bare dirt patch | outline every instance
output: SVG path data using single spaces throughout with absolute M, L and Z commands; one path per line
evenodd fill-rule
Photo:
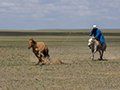
M 64 64 L 64 62 L 59 59 L 55 60 L 54 62 L 54 60 L 48 61 L 44 61 L 40 63 L 41 65 L 52 64 Z
M 54 64 L 64 64 L 66 62 L 64 62 L 58 58 L 50 58 L 49 57 L 50 61 L 48 61 L 44 58 L 41 58 L 45 60 L 39 64 L 41 65 Z M 37 63 L 38 61 L 38 60 L 35 56 L 31 54 L 29 57 L 30 57 L 30 61 L 33 62 Z

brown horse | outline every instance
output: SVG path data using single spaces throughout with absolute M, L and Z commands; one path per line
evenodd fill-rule
M 34 38 L 30 38 L 28 42 L 28 49 L 30 49 L 32 47 L 33 52 L 39 60 L 37 64 L 36 65 L 40 64 L 39 63 L 44 61 L 42 58 L 43 56 L 48 59 L 46 60 L 49 61 L 49 57 L 50 57 L 48 53 L 49 52 L 48 48 L 45 44 L 44 42 L 37 42 L 34 40 L 32 39 Z

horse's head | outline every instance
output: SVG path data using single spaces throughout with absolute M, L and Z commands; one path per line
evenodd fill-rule
M 91 50 L 91 45 L 93 45 L 95 39 L 93 38 L 95 37 L 90 37 L 90 39 L 88 41 L 88 48 L 89 46 Z
M 33 46 L 36 42 L 32 39 L 34 38 L 30 38 L 28 42 L 28 48 L 29 50 L 32 46 L 33 48 Z

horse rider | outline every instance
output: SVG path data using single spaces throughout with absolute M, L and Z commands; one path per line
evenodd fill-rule
M 98 29 L 96 25 L 93 25 L 93 29 L 91 31 L 89 35 L 91 36 L 94 35 L 94 38 L 99 41 L 101 46 L 100 45 L 101 49 L 103 49 L 105 42 L 104 36 L 100 30 L 101 29 Z

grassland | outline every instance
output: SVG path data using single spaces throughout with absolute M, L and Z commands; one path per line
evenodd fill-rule
M 0 33 L 0 90 L 92 90 L 108 90 L 106 89 L 115 90 L 113 89 L 118 90 L 120 89 L 120 38 L 120 30 L 114 30 L 110 29 L 112 30 L 102 30 L 102 31 L 105 36 L 106 41 L 107 45 L 107 50 L 104 55 L 104 60 L 102 61 L 97 60 L 100 54 L 96 53 L 95 56 L 95 61 L 91 61 L 91 52 L 87 46 L 89 36 L 88 35 L 90 31 L 91 30 L 43 30 L 27 31 L 1 30 Z M 36 64 L 38 60 L 37 59 L 32 52 L 32 50 L 27 50 L 27 45 L 29 38 L 33 38 L 37 41 L 41 41 L 45 42 L 49 49 L 50 53 L 51 60 L 55 60 L 59 58 L 61 60 L 65 62 L 65 64 L 40 65 L 34 65 Z

